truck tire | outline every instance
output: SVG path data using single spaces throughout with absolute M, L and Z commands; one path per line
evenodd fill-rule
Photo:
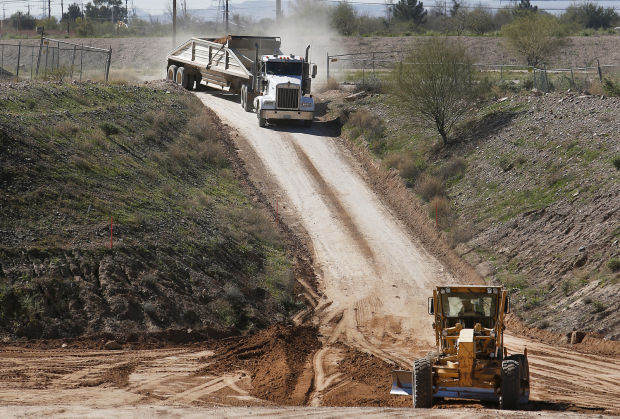
M 432 395 L 432 364 L 428 358 L 421 358 L 414 361 L 412 376 L 413 390 L 412 388 L 413 406 L 415 408 L 431 408 L 433 400 Z
M 520 366 L 518 361 L 513 359 L 507 359 L 502 361 L 501 384 L 500 409 L 505 410 L 515 410 L 519 408 L 520 390 Z
M 266 122 L 267 122 L 265 118 L 261 118 L 259 115 L 258 119 L 259 123 L 259 127 L 263 127 L 262 128 L 266 127 Z
M 198 91 L 200 90 L 200 87 L 202 79 L 202 75 L 201 74 L 197 74 L 193 77 L 195 77 L 195 90 Z
M 195 76 L 193 74 L 189 74 L 191 75 L 188 75 L 188 81 L 187 90 L 191 90 L 190 91 L 194 89 L 195 80 Z
M 523 354 L 514 354 L 507 357 L 507 360 L 514 360 L 519 363 L 520 379 L 520 387 L 519 391 L 520 395 L 520 404 L 523 405 L 529 403 L 529 395 L 530 391 L 529 380 L 529 365 L 527 357 Z
M 176 76 L 176 83 L 182 86 L 183 88 L 188 89 L 189 81 L 189 76 L 186 71 L 184 67 L 180 67 L 177 69 Z
M 167 76 L 166 80 L 169 81 L 176 83 L 176 75 L 178 67 L 175 65 L 170 65 L 168 68 L 167 72 Z

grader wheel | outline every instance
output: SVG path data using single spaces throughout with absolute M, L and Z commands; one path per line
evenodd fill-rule
M 501 381 L 501 386 L 500 409 L 505 410 L 515 410 L 519 408 L 520 390 L 520 366 L 518 360 L 505 360 L 502 362 Z
M 427 358 L 422 358 L 414 361 L 412 382 L 413 384 L 412 394 L 413 400 L 413 408 L 432 408 L 432 366 L 431 361 Z

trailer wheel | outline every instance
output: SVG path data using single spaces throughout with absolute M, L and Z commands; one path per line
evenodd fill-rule
M 500 409 L 504 410 L 508 409 L 515 410 L 519 408 L 520 390 L 520 366 L 518 361 L 513 359 L 507 359 L 502 362 L 501 381 Z
M 195 90 L 200 90 L 200 87 L 202 79 L 202 75 L 200 74 L 196 74 L 195 77 Z
M 176 83 L 182 86 L 183 88 L 188 89 L 189 81 L 189 76 L 186 72 L 185 68 L 180 66 L 177 70 L 176 75 Z
M 176 76 L 178 67 L 175 65 L 171 65 L 168 67 L 167 74 L 167 81 L 170 81 L 176 83 Z
M 413 402 L 413 408 L 431 408 L 433 400 L 432 395 L 432 365 L 430 360 L 426 358 L 421 358 L 414 361 L 412 376 L 413 390 L 412 392 Z
M 253 97 L 250 93 L 249 91 L 249 87 L 247 85 L 243 85 L 241 89 L 242 93 L 242 105 L 245 111 L 248 112 L 253 112 L 254 108 L 253 103 Z
M 195 81 L 195 77 L 193 74 L 189 74 L 191 75 L 188 75 L 188 82 L 187 89 L 189 90 L 193 90 L 194 88 Z
M 266 118 L 261 118 L 260 116 L 258 117 L 259 123 L 259 127 L 266 127 Z

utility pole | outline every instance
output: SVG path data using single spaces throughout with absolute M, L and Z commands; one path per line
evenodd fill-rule
M 225 15 L 226 27 L 225 25 L 226 31 L 226 35 L 230 34 L 229 33 L 229 1 L 227 0 L 225 2 Z
M 3 26 L 5 18 L 5 4 L 3 1 L 2 6 L 3 12 L 2 21 L 0 21 L 0 39 L 1 39 L 3 32 Z
M 125 0 L 125 7 L 126 5 L 125 10 L 126 14 L 125 19 L 125 23 L 128 23 L 128 0 Z
M 61 21 L 64 15 L 64 4 L 63 0 L 61 0 Z
M 51 18 L 51 0 L 48 0 L 48 18 Z
M 176 45 L 176 33 L 177 15 L 177 1 L 175 0 L 173 0 L 173 47 L 177 46 Z
M 276 0 L 276 23 L 279 23 L 281 19 L 282 15 L 281 2 L 281 0 Z

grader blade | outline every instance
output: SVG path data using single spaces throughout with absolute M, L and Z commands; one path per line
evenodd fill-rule
M 412 389 L 413 385 L 412 380 L 412 371 L 400 370 L 392 370 L 392 386 L 390 394 L 397 395 L 412 395 Z

